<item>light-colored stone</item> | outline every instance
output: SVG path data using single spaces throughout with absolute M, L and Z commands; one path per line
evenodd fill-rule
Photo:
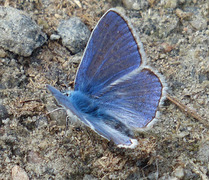
M 7 50 L 23 56 L 30 56 L 34 49 L 44 44 L 46 40 L 46 35 L 42 32 L 40 27 L 25 13 L 24 12 L 11 7 L 0 7 L 0 27 L 1 31 L 0 36 L 0 46 Z

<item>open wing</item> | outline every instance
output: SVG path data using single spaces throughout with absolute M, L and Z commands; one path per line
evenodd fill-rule
M 100 113 L 99 111 L 97 116 L 92 116 L 92 114 L 90 113 L 83 113 L 73 105 L 71 98 L 63 94 L 55 88 L 49 85 L 47 85 L 48 90 L 51 92 L 56 99 L 59 104 L 66 109 L 67 113 L 71 116 L 71 112 L 75 115 L 80 118 L 81 122 L 82 122 L 100 135 L 109 140 L 112 140 L 116 145 L 120 147 L 133 148 L 138 144 L 137 140 L 133 138 L 133 136 L 132 131 L 128 128 L 120 121 L 116 119 L 112 116 L 102 111 Z
M 106 87 L 100 91 L 100 94 L 97 94 L 99 103 L 106 111 L 106 112 L 122 122 L 128 127 L 132 129 L 146 127 L 152 120 L 156 118 L 158 110 L 158 107 L 162 100 L 165 96 L 165 87 L 162 80 L 152 70 L 145 68 L 141 69 L 138 69 Z
M 112 141 L 119 147 L 131 148 L 135 148 L 138 143 L 138 141 L 137 140 L 133 138 L 133 133 L 125 124 L 120 121 L 116 119 L 112 116 L 108 116 L 107 114 L 103 114 L 102 116 L 95 118 L 91 116 L 86 116 L 86 119 L 90 125 L 91 129 L 92 129 L 96 132 L 101 136 L 107 139 Z
M 118 79 L 129 73 L 135 69 L 139 67 L 142 62 L 143 49 L 142 45 L 136 38 L 133 34 L 133 31 L 127 23 L 127 20 L 119 14 L 119 13 L 112 9 L 107 12 L 101 19 L 97 25 L 92 33 L 86 48 L 82 61 L 78 70 L 75 82 L 75 91 L 78 90 L 84 92 L 82 93 L 93 95 L 98 92 L 106 86 Z

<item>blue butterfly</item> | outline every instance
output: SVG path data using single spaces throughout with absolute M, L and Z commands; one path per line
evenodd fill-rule
M 78 117 L 82 123 L 88 126 L 103 137 L 114 142 L 119 147 L 134 148 L 138 142 L 134 137 L 134 130 L 147 127 L 155 120 L 158 115 L 158 108 L 165 97 L 165 84 L 162 76 L 146 65 L 146 58 L 143 46 L 132 27 L 128 22 L 126 17 L 114 9 L 110 9 L 102 17 L 93 31 L 86 48 L 75 79 L 74 91 L 68 92 L 68 95 L 62 93 L 50 85 L 46 86 L 56 99 L 60 105 L 64 107 L 69 114 L 72 113 Z

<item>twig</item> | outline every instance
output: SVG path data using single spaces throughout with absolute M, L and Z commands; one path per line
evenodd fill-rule
M 209 124 L 206 119 L 199 116 L 196 112 L 197 111 L 192 110 L 185 105 L 181 103 L 178 99 L 173 97 L 169 94 L 167 94 L 167 99 L 173 103 L 177 106 L 184 112 L 188 114 L 190 116 L 194 118 L 200 122 L 205 126 L 208 128 L 209 128 Z

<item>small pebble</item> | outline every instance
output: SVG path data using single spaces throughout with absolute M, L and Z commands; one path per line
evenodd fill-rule
M 23 169 L 19 166 L 15 165 L 12 169 L 12 180 L 29 180 L 29 178 L 27 174 L 24 169 Z
M 180 179 L 182 179 L 184 176 L 184 171 L 182 167 L 181 166 L 177 167 L 174 171 L 174 176 Z
M 59 40 L 60 38 L 60 36 L 55 34 L 53 34 L 50 36 L 50 40 Z
M 192 26 L 193 27 L 197 30 L 202 30 L 207 28 L 207 20 L 203 18 L 199 13 L 198 15 L 194 17 L 192 21 L 190 23 Z
M 2 58 L 6 57 L 6 52 L 2 49 L 0 49 L 0 58 Z
M 163 5 L 165 6 L 163 7 L 170 8 L 176 8 L 178 5 L 178 0 L 162 0 L 161 3 Z
M 83 50 L 85 47 L 89 38 L 90 34 L 90 32 L 86 25 L 77 17 L 71 17 L 70 19 L 66 20 L 62 20 L 59 25 L 57 29 L 58 32 L 62 39 L 62 44 L 68 48 L 73 54 L 75 54 Z
M 148 5 L 148 1 L 144 0 L 122 0 L 122 2 L 125 7 L 125 8 L 135 10 L 147 9 L 149 4 Z

